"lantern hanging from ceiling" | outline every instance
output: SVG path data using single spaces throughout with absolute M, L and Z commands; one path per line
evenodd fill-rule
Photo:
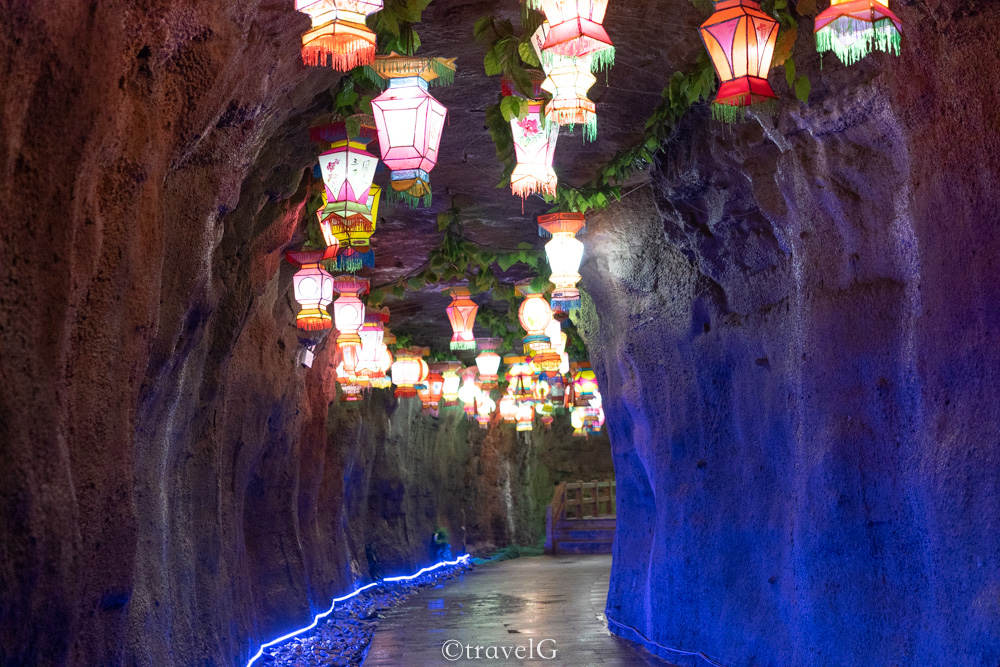
M 432 408 L 436 410 L 440 407 L 440 401 L 442 400 L 444 379 L 442 373 L 445 368 L 443 364 L 438 363 L 431 365 L 428 380 L 428 384 L 431 391 L 431 400 Z
M 477 370 L 475 366 L 471 366 L 464 369 L 460 375 L 462 383 L 458 393 L 458 398 L 462 402 L 465 413 L 471 417 L 474 417 L 477 411 L 477 402 L 482 392 L 476 384 L 476 380 Z
M 505 377 L 509 383 L 508 392 L 520 403 L 524 402 L 531 403 L 534 399 L 534 374 L 528 362 L 528 358 L 523 356 L 504 357 L 504 363 L 511 365 Z
M 328 203 L 348 202 L 361 206 L 366 206 L 379 159 L 367 151 L 367 145 L 377 137 L 374 120 L 371 116 L 358 115 L 352 117 L 351 127 L 346 121 L 322 122 L 310 128 L 310 137 L 314 142 L 330 145 L 330 149 L 320 155 L 318 159 Z
M 296 317 L 296 326 L 300 329 L 308 331 L 318 331 L 332 328 L 332 319 L 327 309 L 333 299 L 334 285 L 333 277 L 318 264 L 327 258 L 327 251 L 314 250 L 312 251 L 290 251 L 286 253 L 286 260 L 300 268 L 293 277 L 293 282 L 295 298 L 301 307 Z
M 497 409 L 497 405 L 488 392 L 483 392 L 478 402 L 476 420 L 481 428 L 487 428 L 491 420 L 491 415 Z
M 509 393 L 503 396 L 499 403 L 499 411 L 501 417 L 505 423 L 512 423 L 516 421 L 517 407 L 516 399 Z
M 389 318 L 389 308 L 376 309 L 366 308 L 364 323 L 359 333 L 361 342 L 356 369 L 358 378 L 369 382 L 375 378 L 383 375 L 388 368 L 384 368 L 385 356 L 388 352 L 384 342 L 385 333 L 384 326 Z
M 497 388 L 499 379 L 498 372 L 501 361 L 501 357 L 496 351 L 501 345 L 504 339 L 498 338 L 480 338 L 476 340 L 482 352 L 476 357 L 476 365 L 479 372 L 480 386 L 486 390 Z
M 748 106 L 776 98 L 767 80 L 778 32 L 778 22 L 761 10 L 758 0 L 715 0 L 715 11 L 700 27 L 701 37 L 722 82 L 712 106 L 713 116 L 725 120 L 733 120 L 741 116 Z
M 534 417 L 535 413 L 532 404 L 528 403 L 519 403 L 516 408 L 515 418 L 517 423 L 516 430 L 520 432 L 531 431 L 533 428 Z
M 510 122 L 515 149 L 516 165 L 510 177 L 512 193 L 524 199 L 529 195 L 537 193 L 555 196 L 558 179 L 552 166 L 559 132 L 559 123 L 547 122 L 542 115 L 542 92 L 539 80 L 534 82 L 534 98 L 528 101 L 528 114 L 523 118 L 513 117 Z M 518 95 L 513 85 L 505 79 L 502 83 L 502 95 L 507 96 Z
M 568 337 L 566 333 L 562 330 L 561 322 L 554 317 L 545 330 L 545 334 L 549 339 L 551 349 L 560 355 L 564 353 L 567 345 Z
M 543 23 L 532 37 L 532 44 L 542 62 L 546 77 L 541 85 L 541 89 L 551 94 L 552 98 L 546 106 L 546 120 L 567 126 L 582 125 L 584 140 L 592 141 L 596 138 L 597 128 L 596 106 L 587 96 L 588 91 L 596 82 L 596 78 L 591 71 L 592 57 L 587 56 L 576 58 L 554 55 L 543 59 L 542 46 L 548 33 L 548 23 Z
M 373 61 L 376 51 L 376 34 L 366 26 L 366 16 L 383 9 L 383 0 L 296 0 L 296 9 L 309 15 L 312 21 L 312 28 L 302 36 L 302 55 L 304 63 L 311 66 L 330 66 L 337 71 L 346 71 Z
M 543 56 L 553 55 L 576 58 L 592 56 L 595 68 L 604 69 L 614 63 L 615 50 L 611 40 L 602 24 L 607 8 L 608 0 L 529 0 L 529 5 L 544 12 L 549 28 L 542 47 Z
M 899 55 L 902 26 L 900 19 L 888 8 L 888 0 L 831 0 L 831 6 L 816 16 L 814 27 L 818 53 L 833 51 L 845 65 L 851 65 L 875 50 Z
M 396 360 L 391 367 L 392 382 L 397 386 L 395 393 L 396 398 L 412 398 L 418 396 L 416 386 L 426 381 L 428 374 L 428 367 L 422 357 L 430 353 L 428 348 L 415 347 L 398 349 L 396 353 Z
M 453 299 L 446 309 L 453 331 L 450 347 L 453 350 L 475 350 L 476 340 L 473 331 L 476 316 L 479 306 L 471 300 L 471 292 L 467 286 L 457 286 L 444 289 L 443 293 Z
M 440 367 L 443 380 L 442 393 L 442 407 L 453 407 L 459 405 L 459 391 L 461 387 L 461 378 L 459 374 L 463 367 L 462 363 L 457 361 L 443 362 Z
M 585 228 L 585 216 L 580 213 L 554 213 L 540 216 L 538 220 L 540 235 L 552 237 L 545 247 L 546 254 L 552 275 L 550 279 L 555 287 L 552 296 L 552 309 L 565 312 L 580 308 L 580 296 L 577 285 L 581 279 L 579 272 L 585 246 L 575 236 Z
M 346 346 L 360 347 L 361 343 L 360 332 L 365 320 L 365 306 L 358 296 L 367 292 L 369 288 L 369 279 L 348 275 L 341 275 L 333 279 L 333 289 L 340 295 L 334 303 L 334 319 L 338 334 L 337 346 L 343 351 Z
M 596 377 L 589 362 L 581 362 L 576 365 L 573 382 L 574 388 L 574 402 L 576 406 L 588 406 L 596 395 L 598 395 L 598 385 Z
M 320 226 L 324 239 L 329 246 L 336 246 L 340 249 L 338 259 L 342 265 L 342 270 L 358 271 L 362 266 L 372 267 L 374 263 L 374 256 L 370 249 L 370 240 L 377 226 L 379 205 L 382 189 L 375 184 L 369 188 L 365 204 L 360 204 L 350 201 L 328 202 L 326 190 L 322 195 L 324 204 L 317 212 Z
M 382 158 L 391 171 L 392 194 L 413 206 L 421 202 L 426 206 L 430 204 L 431 191 L 428 173 L 436 166 L 440 141 L 448 109 L 427 92 L 429 83 L 449 84 L 453 81 L 455 69 L 454 59 L 406 57 L 395 54 L 388 56 L 378 56 L 370 66 L 373 72 L 390 83 L 388 89 L 372 101 Z
M 524 339 L 524 352 L 545 350 L 549 347 L 549 338 L 545 335 L 545 331 L 552 319 L 552 310 L 542 291 L 531 287 L 532 280 L 526 279 L 515 284 L 515 294 L 524 297 L 518 312 L 519 321 L 527 333 Z

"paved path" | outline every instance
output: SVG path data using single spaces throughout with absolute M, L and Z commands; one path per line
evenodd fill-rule
M 665 667 L 669 664 L 610 634 L 603 616 L 611 566 L 611 556 L 561 556 L 525 558 L 479 567 L 463 577 L 420 592 L 389 612 L 376 631 L 363 667 L 414 667 L 498 665 L 597 667 Z M 447 648 L 453 661 L 444 659 L 442 647 L 451 641 Z M 497 647 L 497 660 L 487 647 Z M 509 659 L 502 654 L 505 646 L 509 652 Z M 522 660 L 515 653 L 520 645 Z M 482 647 L 476 660 L 476 646 Z M 533 660 L 528 654 L 535 647 Z M 548 659 L 556 649 L 555 658 Z

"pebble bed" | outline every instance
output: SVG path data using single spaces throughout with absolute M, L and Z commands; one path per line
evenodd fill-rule
M 361 665 L 364 660 L 374 633 L 384 613 L 421 589 L 429 588 L 456 577 L 471 569 L 472 565 L 468 562 L 441 568 L 409 581 L 385 583 L 370 589 L 345 602 L 339 603 L 333 612 L 310 632 L 291 639 L 280 645 L 265 649 L 259 664 L 275 667 L 351 667 Z

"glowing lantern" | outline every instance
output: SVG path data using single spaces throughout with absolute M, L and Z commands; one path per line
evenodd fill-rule
M 463 367 L 461 362 L 455 361 L 450 362 L 446 362 L 441 365 L 441 372 L 443 380 L 442 393 L 442 407 L 452 407 L 459 405 L 459 391 L 461 387 L 461 380 L 459 373 Z
M 516 420 L 517 408 L 517 403 L 515 398 L 510 394 L 506 394 L 500 399 L 499 408 L 500 415 L 504 422 L 508 423 L 512 423 Z
M 747 106 L 768 100 L 776 97 L 767 80 L 778 32 L 778 22 L 762 11 L 758 0 L 715 0 L 715 11 L 700 27 L 701 37 L 722 82 L 712 107 L 714 117 L 726 120 L 732 120 L 741 115 Z
M 608 0 L 529 0 L 529 4 L 536 9 L 542 8 L 550 28 L 542 47 L 544 53 L 576 58 L 591 55 L 596 59 L 595 67 L 604 68 L 614 63 L 614 48 L 611 40 L 602 24 L 607 8 Z
M 310 138 L 317 143 L 330 144 L 330 149 L 319 156 L 319 165 L 324 182 L 328 202 L 350 202 L 356 205 L 366 206 L 378 162 L 378 158 L 367 151 L 368 144 L 375 139 L 376 131 L 372 117 L 358 115 L 353 118 L 358 128 L 356 132 L 351 130 L 346 122 L 319 123 L 310 128 Z
M 333 279 L 333 288 L 340 296 L 334 303 L 334 319 L 338 334 L 337 345 L 343 351 L 346 346 L 360 347 L 362 341 L 359 334 L 365 320 L 365 306 L 358 296 L 368 291 L 369 285 L 369 279 L 346 275 L 342 275 Z
M 365 17 L 384 8 L 382 0 L 296 0 L 296 9 L 309 15 L 312 20 L 312 28 L 302 36 L 303 47 L 302 52 L 305 65 L 324 66 L 329 63 L 334 70 L 345 71 L 370 63 L 376 54 L 376 36 L 365 24 Z
M 341 391 L 341 402 L 356 402 L 363 399 L 363 386 L 356 383 L 342 384 Z
M 431 400 L 431 406 L 435 409 L 439 408 L 443 393 L 444 378 L 441 372 L 445 367 L 441 364 L 433 364 L 430 369 L 430 373 L 427 382 L 431 392 L 430 396 Z
M 559 132 L 559 124 L 549 123 L 541 116 L 542 100 L 534 99 L 528 101 L 528 114 L 523 118 L 513 117 L 510 122 L 515 149 L 516 165 L 510 177 L 512 193 L 523 198 L 535 193 L 540 193 L 555 196 L 558 179 L 552 166 Z M 516 95 L 514 87 L 504 79 L 502 87 L 503 96 Z M 541 97 L 541 89 L 536 85 L 535 98 Z
M 389 88 L 372 101 L 382 158 L 391 171 L 392 189 L 395 195 L 414 206 L 421 200 L 429 206 L 431 192 L 428 174 L 436 165 L 440 140 L 448 110 L 427 91 L 429 82 L 452 83 L 455 70 L 454 59 L 405 57 L 394 54 L 377 57 L 370 68 L 381 77 L 389 80 Z
M 443 293 L 452 299 L 451 303 L 446 309 L 453 331 L 453 336 L 450 344 L 451 350 L 475 350 L 476 340 L 473 333 L 473 329 L 479 306 L 471 300 L 471 293 L 467 286 L 457 286 L 444 289 Z
M 396 351 L 396 360 L 391 366 L 392 382 L 398 386 L 395 392 L 396 398 L 411 398 L 417 396 L 416 385 L 422 384 L 426 379 L 429 373 L 427 363 L 421 358 L 429 353 L 429 348 L 402 348 Z
M 514 356 L 504 358 L 504 362 L 510 365 L 506 378 L 509 384 L 508 391 L 518 402 L 532 402 L 534 398 L 534 374 L 526 357 Z
M 497 404 L 490 396 L 488 392 L 483 392 L 478 403 L 477 410 L 476 420 L 479 424 L 481 428 L 487 428 L 490 422 L 492 413 L 497 409 Z
M 462 384 L 458 393 L 458 398 L 462 402 L 465 413 L 470 416 L 474 416 L 477 411 L 476 401 L 481 397 L 481 391 L 476 384 L 475 380 L 477 372 L 475 367 L 469 366 L 461 372 L 461 376 Z
M 561 355 L 565 352 L 568 338 L 567 334 L 562 331 L 561 323 L 557 319 L 553 318 L 549 325 L 546 328 L 544 333 L 549 339 L 552 350 Z
M 370 382 L 373 378 L 383 375 L 388 368 L 384 368 L 385 356 L 389 353 L 384 343 L 384 325 L 389 319 L 389 308 L 375 309 L 367 308 L 364 323 L 359 333 L 361 345 L 356 366 L 356 373 L 360 381 Z
M 577 366 L 578 370 L 576 370 L 573 383 L 574 389 L 574 401 L 576 406 L 588 406 L 598 392 L 598 384 L 594 373 L 589 362 L 580 362 Z
M 515 417 L 517 424 L 516 431 L 531 431 L 533 427 L 534 415 L 534 409 L 530 403 L 522 403 L 517 405 L 516 410 Z
M 376 185 L 372 185 L 369 189 L 364 205 L 350 201 L 329 202 L 325 190 L 323 196 L 324 205 L 317 211 L 320 227 L 326 242 L 331 246 L 335 245 L 341 247 L 341 255 L 349 257 L 357 257 L 350 266 L 346 265 L 342 270 L 357 270 L 364 266 L 373 266 L 373 255 L 369 252 L 370 240 L 377 226 L 378 212 L 382 189 Z
M 318 265 L 327 257 L 327 251 L 290 251 L 286 253 L 286 260 L 300 268 L 293 277 L 295 299 L 302 306 L 296 317 L 296 326 L 300 329 L 308 331 L 318 331 L 332 328 L 332 318 L 326 309 L 333 299 L 334 284 L 332 275 Z
M 814 23 L 817 51 L 821 53 L 832 50 L 845 65 L 851 65 L 875 50 L 899 55 L 902 26 L 900 19 L 888 8 L 888 0 L 831 0 L 831 6 L 817 16 Z
M 583 125 L 583 139 L 593 141 L 596 137 L 597 121 L 595 104 L 587 97 L 587 93 L 596 82 L 596 78 L 591 71 L 592 56 L 576 58 L 554 55 L 548 58 L 543 58 L 542 46 L 548 33 L 548 23 L 543 23 L 532 37 L 532 43 L 542 62 L 547 77 L 540 87 L 553 96 L 546 108 L 546 119 L 561 125 Z
M 488 390 L 498 387 L 498 372 L 501 361 L 501 356 L 495 352 L 503 342 L 501 338 L 479 338 L 477 341 L 482 352 L 476 357 L 476 364 L 479 372 L 480 386 L 484 389 Z
M 584 250 L 583 244 L 575 237 L 585 226 L 584 214 L 577 213 L 555 213 L 539 216 L 538 221 L 540 235 L 553 237 L 545 247 L 547 257 L 552 273 L 550 280 L 555 286 L 552 297 L 552 309 L 567 311 L 580 308 L 580 295 L 576 285 L 581 279 L 579 272 Z
M 518 282 L 515 286 L 516 295 L 525 297 L 519 308 L 518 316 L 521 324 L 527 333 L 524 339 L 524 348 L 526 352 L 530 350 L 546 350 L 549 346 L 549 339 L 544 333 L 552 319 L 552 309 L 541 291 L 532 288 L 530 279 Z

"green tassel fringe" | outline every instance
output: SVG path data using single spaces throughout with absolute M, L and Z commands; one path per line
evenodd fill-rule
M 749 106 L 738 106 L 716 103 L 710 105 L 713 120 L 729 124 L 733 124 L 739 122 L 746 122 L 749 112 L 753 112 L 754 117 L 763 116 L 774 116 L 777 112 L 779 102 L 775 99 L 767 99 L 766 101 L 756 102 Z
M 475 350 L 476 345 L 475 341 L 460 341 L 456 342 L 450 342 L 450 349 L 454 351 L 460 351 Z
M 445 86 L 453 84 L 455 79 L 455 70 L 449 67 L 435 59 L 427 59 L 429 67 L 438 77 L 427 84 L 431 87 L 438 86 Z M 389 86 L 389 80 L 380 75 L 378 71 L 370 65 L 362 67 L 362 73 L 366 79 L 383 90 Z M 399 73 L 408 71 L 410 67 L 391 61 L 380 62 L 380 69 L 388 73 Z
M 840 17 L 816 33 L 817 52 L 833 51 L 844 65 L 850 66 L 866 56 L 874 50 L 885 52 L 898 56 L 900 52 L 901 36 L 894 23 L 889 19 L 882 19 L 873 23 L 849 17 Z
M 428 183 L 428 192 L 421 197 L 417 197 L 407 192 L 400 192 L 390 187 L 383 190 L 386 195 L 387 201 L 393 203 L 403 203 L 412 209 L 421 208 L 430 208 L 432 201 L 432 193 Z
M 614 65 L 616 50 L 612 45 L 611 47 L 598 51 L 592 54 L 591 67 L 591 72 L 607 71 Z

